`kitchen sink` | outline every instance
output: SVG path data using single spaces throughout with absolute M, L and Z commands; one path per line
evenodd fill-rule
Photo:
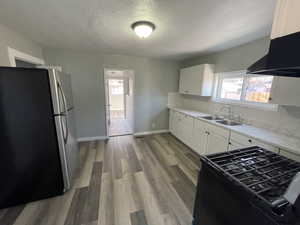
M 200 118 L 208 120 L 223 120 L 223 118 L 216 116 L 206 116 L 204 117 L 200 117 Z
M 243 125 L 240 123 L 228 120 L 218 120 L 220 121 L 215 121 L 218 123 L 229 126 L 234 126 Z

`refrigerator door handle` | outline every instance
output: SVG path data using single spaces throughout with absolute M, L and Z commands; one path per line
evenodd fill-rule
M 68 119 L 68 111 L 66 102 L 66 98 L 63 90 L 60 83 L 58 82 L 57 81 L 57 86 L 59 91 L 61 92 L 64 108 L 66 118 L 65 121 L 65 125 L 64 140 L 65 144 L 67 143 L 69 135 Z M 62 124 L 62 119 L 61 122 Z M 63 128 L 63 123 L 62 126 Z

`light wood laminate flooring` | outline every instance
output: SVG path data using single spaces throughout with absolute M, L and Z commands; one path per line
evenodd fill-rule
M 80 143 L 80 171 L 73 188 L 64 195 L 11 208 L 0 210 L 0 225 L 7 225 L 192 225 L 192 213 L 195 195 L 197 177 L 199 169 L 199 157 L 187 147 L 170 134 L 166 133 L 136 138 L 132 136 L 125 136 L 113 137 L 108 142 L 100 141 Z

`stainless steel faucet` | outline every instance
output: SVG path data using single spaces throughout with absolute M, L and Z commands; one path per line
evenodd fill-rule
M 225 105 L 221 107 L 219 111 L 219 112 L 223 112 L 226 108 L 228 115 L 228 119 L 232 120 L 233 118 L 233 111 L 231 106 L 229 105 Z

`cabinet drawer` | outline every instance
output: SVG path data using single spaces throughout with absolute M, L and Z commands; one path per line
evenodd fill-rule
M 276 153 L 279 153 L 279 148 L 278 148 L 274 146 L 258 140 L 250 137 L 248 136 L 243 135 L 233 132 L 231 134 L 231 142 L 237 143 L 245 147 L 252 146 L 258 146 L 266 149 L 270 151 L 272 151 Z
M 190 116 L 186 115 L 183 115 L 182 118 L 182 122 L 183 122 L 185 126 L 187 126 L 191 128 L 193 128 L 194 124 L 194 118 Z
M 290 159 L 292 159 L 298 162 L 300 162 L 300 154 L 298 155 L 284 150 L 280 149 L 280 154 Z
M 227 129 L 225 129 L 221 127 L 219 127 L 215 125 L 207 124 L 207 127 L 208 131 L 219 135 L 224 137 L 228 137 L 228 139 L 230 135 L 230 131 Z
M 241 145 L 242 146 L 246 146 L 244 147 L 256 145 L 252 142 L 254 141 L 248 136 L 243 135 L 233 132 L 231 132 L 231 138 L 230 138 L 232 142 L 235 142 Z
M 175 112 L 175 116 L 179 122 L 182 122 L 184 117 L 184 114 L 177 112 Z
M 194 122 L 194 127 L 197 129 L 201 129 L 199 130 L 204 129 L 207 127 L 207 123 L 202 121 L 198 119 L 195 119 Z
M 255 145 L 263 148 L 276 153 L 279 153 L 279 148 L 276 147 L 266 143 L 256 140 L 253 141 L 254 145 Z

